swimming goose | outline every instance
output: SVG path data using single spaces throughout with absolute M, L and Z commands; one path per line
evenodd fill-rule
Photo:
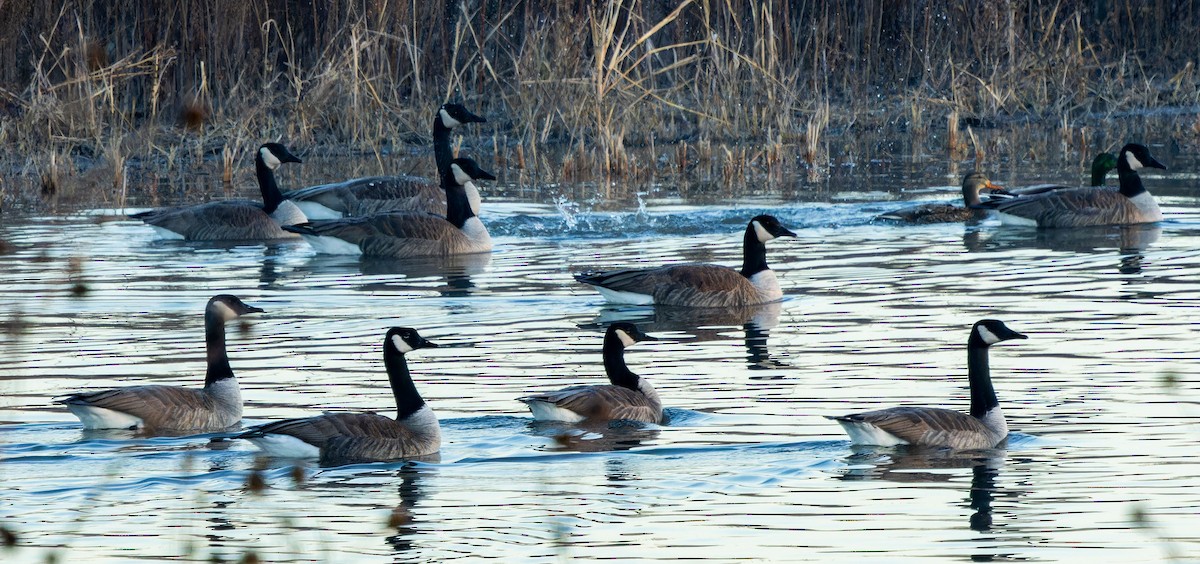
M 291 238 L 296 236 L 283 230 L 281 226 L 306 222 L 307 218 L 295 204 L 283 199 L 273 172 L 283 163 L 298 163 L 303 162 L 280 143 L 265 143 L 256 154 L 256 172 L 262 196 L 262 203 L 245 200 L 228 200 L 183 207 L 163 208 L 129 215 L 150 225 L 163 238 L 201 241 L 216 240 L 251 240 Z
M 964 176 L 962 184 L 962 193 L 964 201 L 964 207 L 946 203 L 918 205 L 878 215 L 875 219 L 891 220 L 915 224 L 921 224 L 959 222 L 986 217 L 988 212 L 971 207 L 981 205 L 980 192 L 984 190 L 999 191 L 1003 189 L 990 181 L 983 173 L 975 172 Z
M 795 233 L 783 227 L 775 217 L 770 215 L 759 215 L 750 220 L 745 231 L 743 246 L 743 265 L 740 272 L 730 268 L 713 264 L 691 263 L 644 269 L 627 269 L 608 271 L 590 271 L 574 275 L 577 281 L 592 286 L 609 302 L 628 304 L 703 307 L 723 307 L 753 305 L 781 300 L 782 294 L 775 276 L 766 263 L 766 242 L 781 236 L 796 237 Z
M 446 214 L 445 195 L 438 181 L 416 176 L 402 175 L 368 177 L 309 187 L 284 193 L 284 197 L 296 203 L 309 219 L 338 219 L 344 217 L 369 215 L 377 212 L 395 210 L 421 211 L 442 215 Z M 433 140 L 436 169 L 439 173 L 448 166 L 453 157 L 449 135 L 453 129 L 465 123 L 485 123 L 486 119 L 472 113 L 460 104 L 448 103 L 438 108 L 433 120 Z M 466 185 L 468 199 L 474 214 L 479 215 L 480 195 L 474 184 Z
M 216 295 L 208 301 L 205 311 L 206 344 L 208 365 L 204 387 L 197 389 L 160 385 L 136 386 L 73 394 L 56 401 L 63 404 L 81 420 L 85 429 L 108 429 L 139 428 L 158 431 L 210 432 L 225 429 L 239 423 L 242 413 L 242 398 L 226 352 L 224 324 L 244 314 L 262 312 L 260 308 L 247 305 L 234 295 Z
M 1137 171 L 1146 167 L 1166 169 L 1166 166 L 1156 160 L 1144 145 L 1130 143 L 1122 148 L 1117 159 L 1119 189 L 1089 187 L 1055 190 L 1000 200 L 984 202 L 980 207 L 997 211 L 1003 223 L 1051 228 L 1148 223 L 1162 221 L 1162 214 L 1154 198 L 1144 187 Z
M 558 391 L 517 398 L 528 406 L 536 420 L 559 421 L 574 423 L 585 421 L 594 422 L 613 420 L 628 420 L 655 423 L 660 423 L 662 419 L 662 405 L 657 393 L 649 382 L 630 371 L 624 360 L 624 349 L 638 342 L 658 339 L 641 332 L 634 324 L 619 322 L 608 326 L 603 345 L 603 356 L 605 369 L 612 385 L 573 386 Z
M 453 159 L 443 174 L 442 182 L 447 196 L 448 214 L 445 218 L 421 212 L 394 211 L 377 213 L 369 216 L 345 218 L 337 220 L 320 220 L 284 228 L 303 236 L 319 253 L 348 254 L 396 258 L 455 255 L 491 251 L 492 241 L 483 224 L 471 210 L 466 194 L 466 186 L 476 179 L 495 180 L 494 176 L 480 168 L 476 162 L 468 158 Z
M 440 450 L 440 431 L 437 417 L 420 395 L 413 382 L 404 355 L 416 349 L 438 347 L 409 327 L 392 327 L 387 333 L 383 343 L 384 362 L 398 411 L 395 419 L 373 413 L 327 413 L 319 416 L 284 420 L 254 427 L 234 437 L 248 440 L 270 455 L 283 457 L 320 458 L 323 464 L 341 464 L 395 460 L 432 454 Z
M 829 418 L 837 421 L 850 437 L 853 444 L 886 446 L 907 445 L 961 449 L 978 449 L 995 447 L 1007 437 L 1008 430 L 991 381 L 988 359 L 988 347 L 1003 341 L 1013 339 L 1026 339 L 1025 335 L 1013 331 L 997 320 L 981 320 L 973 326 L 968 342 L 968 373 L 971 401 L 969 414 L 949 409 L 922 407 L 899 407 Z

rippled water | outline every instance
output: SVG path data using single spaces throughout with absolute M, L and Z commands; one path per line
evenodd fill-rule
M 904 227 L 871 223 L 870 217 L 897 204 L 876 202 L 873 188 L 846 186 L 830 202 L 794 203 L 764 198 L 701 208 L 685 201 L 645 199 L 642 208 L 602 214 L 568 202 L 489 201 L 485 218 L 498 244 L 493 255 L 450 261 L 365 261 L 315 256 L 303 243 L 212 245 L 157 241 L 142 224 L 99 212 L 9 222 L 0 232 L 0 310 L 5 328 L 0 358 L 0 525 L 17 535 L 17 548 L 0 550 L 8 560 L 237 559 L 252 551 L 265 561 L 397 561 L 598 559 L 894 561 L 927 559 L 1148 561 L 1200 555 L 1200 464 L 1194 455 L 1200 410 L 1196 308 L 1200 298 L 1200 214 L 1190 178 L 1178 173 L 1149 181 L 1169 216 L 1161 227 L 1051 234 L 992 225 Z M 202 306 L 209 295 L 231 292 L 266 310 L 230 335 L 230 354 L 246 399 L 246 424 L 337 409 L 388 411 L 393 401 L 382 369 L 380 340 L 389 325 L 411 325 L 443 347 L 408 355 L 419 388 L 443 421 L 443 446 L 439 461 L 294 469 L 285 461 L 257 460 L 252 446 L 209 441 L 215 436 L 139 437 L 127 432 L 87 432 L 51 399 L 65 392 L 150 382 L 198 386 L 203 370 Z M 737 265 L 744 221 L 762 210 L 777 214 L 800 237 L 771 243 L 769 259 L 789 297 L 780 305 L 720 315 L 605 307 L 596 294 L 570 280 L 582 268 L 697 259 Z M 1006 449 L 965 454 L 852 448 L 838 426 L 822 417 L 903 403 L 966 407 L 965 343 L 970 325 L 982 316 L 1002 319 L 1031 339 L 994 347 L 991 357 L 998 392 L 1014 433 Z M 653 382 L 669 407 L 667 425 L 588 428 L 533 423 L 515 396 L 603 379 L 599 355 L 603 327 L 616 319 L 632 320 L 663 341 L 641 344 L 626 354 L 631 368 Z M 918 198 L 950 198 L 956 189 L 944 186 Z M 258 467 L 267 489 L 250 487 Z

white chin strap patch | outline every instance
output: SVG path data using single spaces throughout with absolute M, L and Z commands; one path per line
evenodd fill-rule
M 768 241 L 772 240 L 776 237 L 768 232 L 758 221 L 752 221 L 753 226 L 757 237 L 759 241 L 764 243 Z
M 1130 152 L 1126 152 L 1125 155 L 1126 161 L 1130 168 L 1135 171 L 1144 168 L 1144 166 L 1142 162 Z
M 394 335 L 392 338 L 393 344 L 399 352 L 403 353 L 407 353 L 412 351 L 415 349 L 399 335 Z
M 452 164 L 451 169 L 454 177 L 457 184 L 465 186 L 472 181 L 472 177 L 468 174 L 457 164 Z
M 981 325 L 977 327 L 977 331 L 982 340 L 988 345 L 992 345 L 1001 342 L 1001 339 L 985 327 Z
M 623 330 L 617 329 L 615 333 L 621 341 L 624 347 L 630 347 L 637 342 Z
M 260 149 L 260 154 L 262 159 L 269 169 L 274 170 L 278 168 L 282 163 L 268 148 L 264 147 Z
M 461 125 L 461 122 L 452 117 L 445 109 L 440 109 L 439 112 L 442 123 L 445 127 L 452 129 L 457 127 L 457 126 Z
M 237 313 L 225 303 L 221 301 L 217 301 L 212 303 L 211 307 L 223 321 L 229 321 L 238 317 Z

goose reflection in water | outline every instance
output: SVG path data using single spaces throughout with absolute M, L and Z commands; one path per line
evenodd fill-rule
M 1099 254 L 1116 250 L 1120 258 L 1118 269 L 1121 274 L 1136 274 L 1141 272 L 1142 253 L 1158 240 L 1163 230 L 1157 223 L 1119 226 L 1102 226 L 1067 229 L 1021 229 L 989 231 L 978 229 L 967 230 L 963 237 L 964 247 L 970 252 L 981 252 L 1027 248 L 1036 248 L 1054 251 Z
M 633 421 L 615 420 L 590 424 L 568 423 L 549 421 L 533 421 L 529 424 L 531 433 L 552 440 L 545 450 L 555 452 L 612 452 L 629 450 L 656 441 L 661 432 L 657 425 Z
M 593 329 L 606 327 L 612 323 L 622 321 L 634 323 L 647 332 L 683 332 L 692 335 L 697 342 L 728 340 L 727 334 L 731 328 L 740 328 L 744 333 L 744 342 L 747 353 L 747 367 L 751 370 L 771 370 L 792 368 L 787 362 L 772 357 L 768 345 L 770 330 L 779 324 L 782 301 L 751 306 L 722 308 L 652 307 L 635 306 L 603 308 L 592 322 L 581 325 L 581 328 Z M 750 377 L 754 379 L 771 379 L 784 377 L 763 375 Z
M 961 474 L 944 472 L 948 470 L 971 468 L 971 480 L 965 503 L 955 503 L 969 511 L 968 528 L 978 532 L 991 532 L 994 526 L 994 501 L 998 495 L 1004 497 L 1016 497 L 1011 493 L 1005 493 L 997 486 L 1000 470 L 1006 459 L 1007 451 L 1003 449 L 986 449 L 967 451 L 909 447 L 897 449 L 886 449 L 875 447 L 855 447 L 855 453 L 845 460 L 851 467 L 837 478 L 852 481 L 881 480 L 902 483 L 948 483 L 956 480 Z M 972 554 L 972 560 L 1004 559 L 1009 554 Z
M 385 281 L 371 281 L 360 285 L 357 289 L 364 291 L 438 292 L 441 296 L 453 298 L 469 296 L 477 291 L 474 278 L 486 272 L 491 265 L 492 253 L 478 253 L 439 257 L 420 257 L 401 259 L 344 257 L 337 255 L 313 255 L 306 264 L 296 269 L 293 277 L 346 275 L 358 272 L 365 276 L 402 276 L 397 279 Z
M 415 541 L 419 532 L 416 522 L 414 509 L 423 496 L 421 485 L 422 476 L 419 469 L 411 463 L 406 463 L 404 467 L 397 471 L 397 476 L 401 480 L 398 486 L 399 501 L 388 518 L 387 527 L 396 532 L 386 537 L 386 543 L 391 546 L 397 558 L 413 551 Z

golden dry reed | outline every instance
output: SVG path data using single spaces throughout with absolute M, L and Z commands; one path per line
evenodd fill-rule
M 647 179 L 696 170 L 728 183 L 752 174 L 776 175 L 781 168 L 819 170 L 833 162 L 850 138 L 874 131 L 900 132 L 932 143 L 954 159 L 986 154 L 964 128 L 1012 119 L 1080 130 L 1083 120 L 1144 108 L 1200 105 L 1200 75 L 1194 70 L 1200 10 L 1194 2 L 1095 0 L 967 2 L 797 2 L 766 0 L 432 2 L 267 0 L 112 0 L 6 0 L 0 13 L 0 157 L 3 210 L 70 199 L 121 206 L 184 197 L 172 186 L 186 170 L 207 165 L 228 192 L 233 168 L 245 169 L 249 151 L 260 142 L 279 139 L 308 151 L 352 151 L 374 156 L 427 141 L 430 108 L 454 99 L 489 117 L 473 149 L 538 182 Z M 661 159 L 631 159 L 630 150 L 661 150 Z M 1188 119 L 1179 134 L 1194 137 L 1200 120 Z

